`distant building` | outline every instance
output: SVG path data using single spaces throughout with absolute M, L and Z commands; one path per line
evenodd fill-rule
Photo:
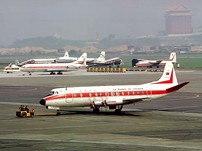
M 171 8 L 170 10 L 166 11 L 166 33 L 167 35 L 184 34 L 192 34 L 193 31 L 192 26 L 192 14 L 191 10 L 186 7 L 182 4 L 178 4 Z

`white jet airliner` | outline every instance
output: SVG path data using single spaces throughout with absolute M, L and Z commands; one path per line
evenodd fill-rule
M 74 57 L 70 57 L 68 52 L 66 51 L 64 56 L 62 57 L 57 58 L 56 61 L 58 63 L 67 63 L 72 62 L 78 59 L 79 58 Z M 95 61 L 96 60 L 102 61 L 104 59 L 105 61 L 105 52 L 103 51 L 99 54 L 101 55 L 97 58 L 86 58 L 86 62 L 87 64 Z
M 132 66 L 135 67 L 154 67 L 154 66 L 156 67 L 163 66 L 168 62 L 176 63 L 176 53 L 174 52 L 173 51 L 170 55 L 169 59 L 167 60 L 153 60 L 137 59 L 133 59 L 132 62 Z
M 117 112 L 121 112 L 123 105 L 135 103 L 140 102 L 144 102 L 159 98 L 171 93 L 172 92 L 176 91 L 184 86 L 190 82 L 186 82 L 179 84 L 178 83 L 173 65 L 170 61 L 165 66 L 164 71 L 160 79 L 156 81 L 149 83 L 138 85 L 131 85 L 101 86 L 79 87 L 57 88 L 50 91 L 49 95 L 40 100 L 40 104 L 46 106 L 47 109 L 54 109 L 58 111 L 57 113 L 59 116 L 60 112 L 59 111 L 64 107 L 91 107 L 94 112 L 99 112 L 99 107 L 109 107 L 109 109 L 113 109 Z
M 40 64 L 27 64 L 21 67 L 20 70 L 20 71 L 25 72 L 29 72 L 31 75 L 31 72 L 50 72 L 50 74 L 55 74 L 56 71 L 58 75 L 59 74 L 63 74 L 61 73 L 64 72 L 68 71 L 72 69 L 76 69 L 85 68 L 87 67 L 86 63 L 87 53 L 83 53 L 79 59 L 71 63 L 56 63 Z

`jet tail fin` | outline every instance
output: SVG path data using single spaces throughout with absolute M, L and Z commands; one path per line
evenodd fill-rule
M 87 65 L 86 64 L 87 53 L 83 53 L 74 63 L 79 64 Z
M 16 60 L 15 63 L 15 65 L 19 65 L 20 64 L 19 60 Z
M 161 77 L 158 81 L 152 82 L 152 84 L 165 84 L 178 85 L 178 83 L 174 68 L 173 64 L 171 63 L 173 62 L 168 61 L 170 62 L 167 62 L 164 68 L 164 71 Z
M 65 58 L 69 58 L 69 54 L 67 50 L 64 55 Z
M 169 61 L 173 62 L 174 63 L 178 62 L 177 61 L 176 54 L 176 52 L 171 52 L 170 56 L 168 60 Z
M 105 51 L 103 51 L 99 54 L 101 55 L 96 59 L 98 62 L 102 62 L 105 61 Z

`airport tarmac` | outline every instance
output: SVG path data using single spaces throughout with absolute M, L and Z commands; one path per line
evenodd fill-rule
M 113 111 L 109 111 L 104 108 L 99 114 L 95 114 L 88 108 L 70 108 L 69 112 L 64 111 L 62 116 L 55 116 L 55 111 L 45 109 L 45 107 L 38 104 L 39 100 L 43 97 L 48 94 L 51 89 L 61 87 L 65 87 L 99 85 L 117 85 L 140 84 L 158 80 L 162 73 L 137 72 L 115 73 L 89 73 L 82 70 L 64 73 L 63 75 L 48 75 L 48 73 L 35 73 L 30 76 L 22 73 L 6 74 L 0 74 L 0 150 L 83 150 L 133 150 L 144 151 L 148 150 L 152 151 L 155 150 L 168 151 L 172 150 L 179 151 L 202 150 L 202 87 L 201 83 L 202 79 L 202 71 L 188 70 L 184 70 L 176 71 L 179 83 L 189 81 L 191 82 L 177 92 L 157 100 L 150 102 L 124 106 L 123 111 L 120 115 L 116 115 Z M 36 116 L 33 118 L 15 118 L 15 112 L 21 104 L 28 105 L 36 110 Z

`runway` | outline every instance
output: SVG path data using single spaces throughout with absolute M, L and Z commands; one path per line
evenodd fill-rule
M 190 81 L 190 83 L 177 92 L 157 100 L 146 103 L 142 103 L 124 106 L 122 114 L 118 115 L 111 111 L 104 109 L 99 114 L 95 114 L 88 108 L 72 108 L 68 111 L 64 111 L 62 116 L 55 116 L 55 111 L 47 110 L 42 106 L 38 104 L 39 100 L 43 97 L 48 94 L 51 89 L 58 87 L 88 86 L 99 85 L 117 85 L 140 84 L 158 80 L 162 73 L 131 72 L 121 73 L 89 73 L 82 70 L 65 73 L 62 75 L 50 75 L 42 73 L 37 73 L 30 76 L 21 73 L 7 74 L 0 74 L 0 119 L 1 123 L 0 130 L 0 150 L 27 150 L 28 146 L 32 150 L 136 150 L 178 150 L 188 151 L 193 150 L 202 150 L 202 90 L 201 92 L 202 71 L 189 70 L 185 71 L 181 70 L 176 72 L 179 82 Z M 15 112 L 18 108 L 20 104 L 26 104 L 35 109 L 37 114 L 35 118 L 19 119 L 15 117 Z

